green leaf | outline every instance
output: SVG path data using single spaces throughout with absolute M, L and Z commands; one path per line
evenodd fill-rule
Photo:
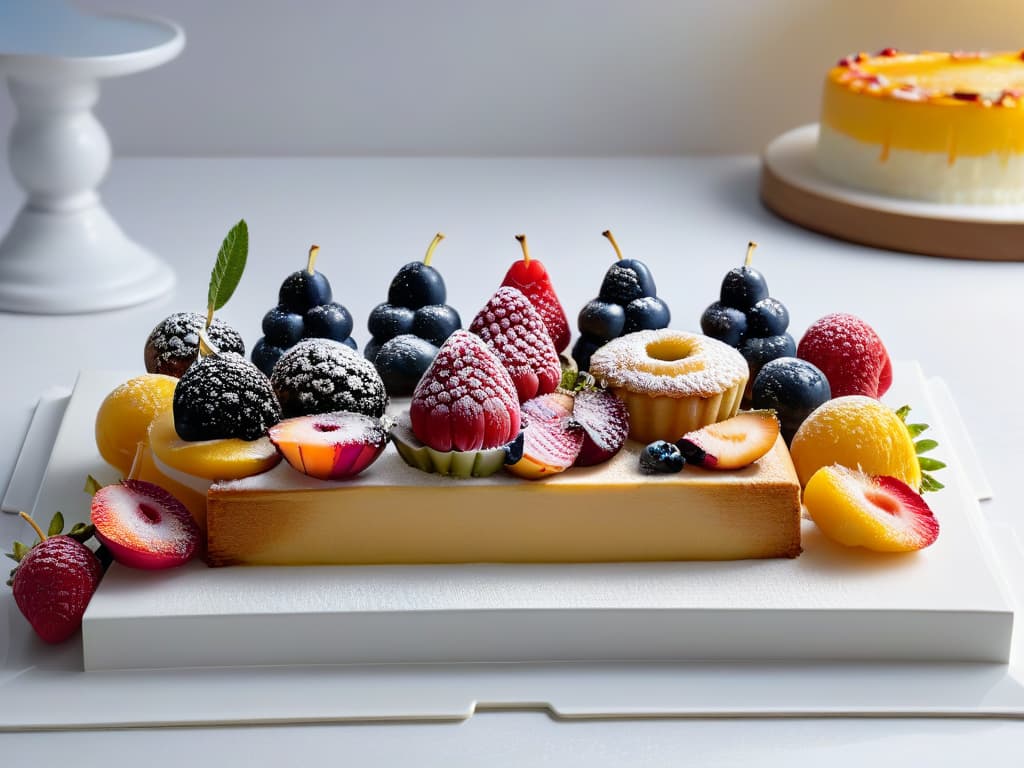
M 243 218 L 231 229 L 222 244 L 211 274 L 208 298 L 208 310 L 211 316 L 213 312 L 222 308 L 233 294 L 242 276 L 246 263 L 248 248 L 248 231 L 246 222 Z
M 931 439 L 926 439 L 915 442 L 915 450 L 917 454 L 922 454 L 932 450 L 938 446 L 938 442 Z
M 924 473 L 922 479 L 921 492 L 934 492 L 946 487 L 942 483 L 936 480 L 930 474 Z
M 61 512 L 57 510 L 50 522 L 47 533 L 47 537 L 59 535 L 63 531 L 64 525 L 64 519 Z
M 95 531 L 95 527 L 91 524 L 80 523 L 74 525 L 68 535 L 82 543 L 84 543 L 94 535 Z
M 911 411 L 910 405 L 904 405 L 896 410 L 896 415 L 904 422 Z
M 941 469 L 947 466 L 944 462 L 928 457 L 919 457 L 919 464 L 921 469 L 925 471 L 933 471 Z
M 930 427 L 926 424 L 906 424 L 907 429 L 910 434 L 911 438 L 915 438 L 924 432 Z
M 83 491 L 91 496 L 100 490 L 103 486 L 91 475 L 87 475 Z
M 16 562 L 20 562 L 31 548 L 31 547 L 19 541 L 15 541 L 12 545 L 12 552 L 7 555 Z

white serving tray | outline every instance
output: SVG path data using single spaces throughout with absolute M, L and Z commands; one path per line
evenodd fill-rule
M 1020 637 L 1011 652 L 1011 664 L 772 660 L 687 662 L 656 661 L 674 653 L 671 642 L 637 662 L 422 664 L 333 664 L 242 667 L 249 647 L 269 649 L 305 643 L 301 629 L 263 643 L 262 629 L 240 638 L 239 655 L 222 667 L 82 672 L 82 649 L 77 641 L 55 650 L 35 640 L 11 603 L 0 619 L 8 623 L 8 647 L 0 655 L 7 660 L 0 677 L 0 723 L 12 728 L 103 727 L 149 724 L 246 723 L 397 719 L 463 719 L 481 707 L 545 708 L 559 717 L 801 715 L 979 715 L 1024 716 L 1024 680 Z M 928 418 L 945 448 L 947 491 L 932 498 L 949 539 L 945 507 L 964 517 L 966 533 L 986 555 L 986 564 L 998 561 L 963 470 L 972 464 L 958 460 L 949 437 L 963 435 L 954 409 L 939 381 L 922 382 L 914 366 L 899 366 L 897 380 L 916 380 L 915 417 Z M 80 480 L 99 465 L 90 438 L 96 402 L 85 408 L 84 376 L 68 409 L 36 509 L 84 508 Z M 145 603 L 135 573 L 113 571 L 97 595 L 99 607 Z M 402 621 L 413 619 L 411 640 L 430 645 L 431 636 L 412 636 L 423 627 L 393 585 L 388 598 L 407 605 L 387 618 L 398 623 L 377 640 L 393 654 Z M 175 640 L 160 647 L 185 644 L 205 652 L 217 648 L 217 637 L 186 630 L 200 628 L 203 622 L 176 617 Z M 983 581 L 991 586 L 996 616 L 1012 609 L 997 571 L 985 566 Z M 633 566 L 545 566 L 530 578 L 543 579 L 545 569 L 584 569 L 589 581 L 599 574 L 605 581 Z M 435 648 L 454 647 L 437 658 L 451 662 L 473 645 L 451 632 L 436 641 Z M 999 539 L 1003 561 L 1020 569 L 1020 556 L 1009 539 Z M 216 571 L 195 568 L 167 581 L 188 581 L 203 573 L 240 573 L 251 569 L 223 569 Z M 657 563 L 645 582 L 630 574 L 626 584 L 648 587 L 660 581 Z M 102 636 L 123 654 L 135 654 L 122 637 Z M 879 582 L 877 610 L 886 608 L 889 593 Z M 842 561 L 843 568 L 855 573 L 865 565 L 855 559 Z M 156 694 L 142 699 L 131 694 L 141 685 Z M 122 624 L 129 633 L 149 622 L 144 619 Z M 443 613 L 426 618 L 444 628 Z M 626 640 L 643 639 L 642 624 Z M 107 377 L 104 392 L 123 377 Z M 613 646 L 598 638 L 587 647 Z M 468 567 L 478 577 L 491 568 Z M 576 581 L 563 572 L 561 587 Z M 564 614 L 565 606 L 540 613 Z M 1019 569 L 1010 581 L 1023 584 Z M 897 565 L 890 575 L 897 577 L 905 566 Z M 365 637 L 362 645 L 364 653 L 373 637 Z M 544 656 L 534 649 L 520 656 Z

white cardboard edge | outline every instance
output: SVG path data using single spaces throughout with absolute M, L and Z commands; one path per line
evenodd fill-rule
M 43 392 L 36 403 L 0 507 L 4 513 L 16 514 L 21 510 L 29 511 L 34 508 L 48 461 L 72 391 L 65 387 L 54 387 Z

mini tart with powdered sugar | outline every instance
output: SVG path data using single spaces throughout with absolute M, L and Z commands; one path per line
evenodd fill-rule
M 906 53 L 887 48 L 874 57 L 862 53 L 842 59 L 825 77 L 816 165 L 824 175 L 848 185 L 899 197 L 949 203 L 1010 204 L 1024 202 L 1024 52 L 982 53 Z
M 659 440 L 674 441 L 686 433 L 733 416 L 737 413 L 749 374 L 747 362 L 735 348 L 709 337 L 672 329 L 661 329 L 635 332 L 613 340 L 596 351 L 591 359 L 590 374 L 607 386 L 625 403 L 629 412 L 630 438 L 644 442 Z

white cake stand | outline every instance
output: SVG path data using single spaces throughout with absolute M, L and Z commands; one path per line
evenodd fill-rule
M 85 15 L 59 0 L 0 0 L 0 74 L 5 75 L 18 112 L 8 144 L 11 172 L 28 197 L 0 245 L 0 310 L 55 314 L 105 310 L 144 302 L 170 291 L 175 280 L 172 270 L 154 255 L 128 238 L 104 207 L 96 190 L 110 168 L 111 150 L 107 133 L 91 111 L 99 96 L 99 78 L 124 75 L 153 68 L 175 57 L 184 47 L 184 31 L 172 22 L 154 19 Z

